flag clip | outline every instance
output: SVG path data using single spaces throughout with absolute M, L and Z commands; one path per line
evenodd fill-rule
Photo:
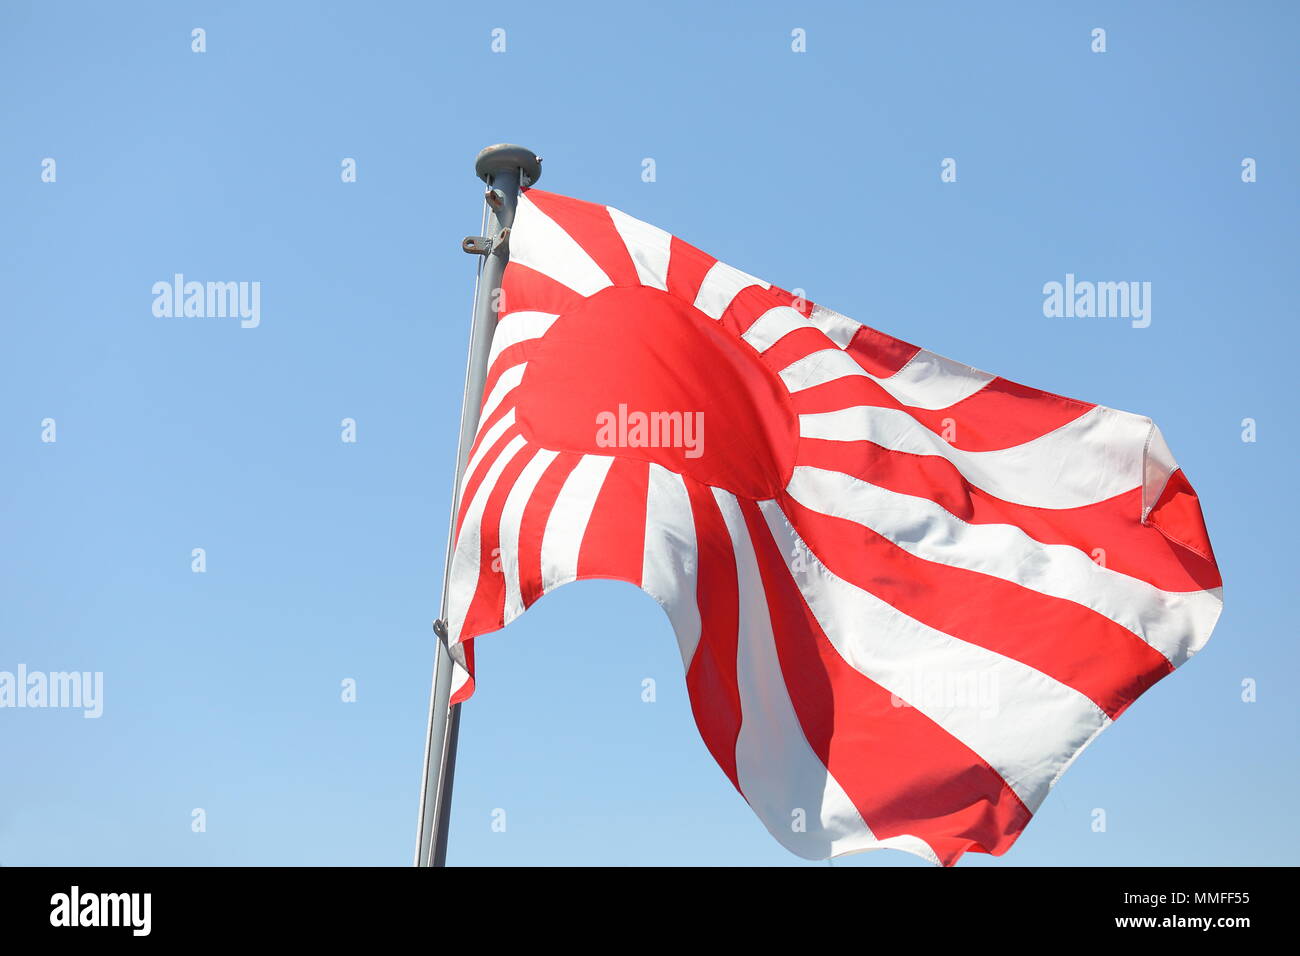
M 447 625 L 445 621 L 441 619 L 433 621 L 433 629 L 436 635 L 442 640 L 446 640 L 448 635 Z
M 510 229 L 505 227 L 495 237 L 473 236 L 466 237 L 462 242 L 462 247 L 465 252 L 484 256 L 505 250 L 508 245 Z

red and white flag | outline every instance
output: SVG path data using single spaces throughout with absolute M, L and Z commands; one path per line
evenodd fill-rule
M 1222 607 L 1221 582 L 1195 494 L 1151 419 L 1025 387 L 913 346 L 779 289 L 615 209 L 533 189 L 520 197 L 475 445 L 463 480 L 450 592 L 449 636 L 457 666 L 454 702 L 473 692 L 473 637 L 502 628 L 544 594 L 577 578 L 610 578 L 640 586 L 664 608 L 677 636 L 696 723 L 711 754 L 776 839 L 801 857 L 815 859 L 888 846 L 948 865 L 969 850 L 1000 854 L 1009 848 L 1065 769 L 1134 699 L 1205 645 Z

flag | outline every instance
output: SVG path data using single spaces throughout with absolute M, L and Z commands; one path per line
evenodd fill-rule
M 1205 645 L 1222 606 L 1221 584 L 1196 495 L 1151 419 L 1019 385 L 908 344 L 727 265 L 656 227 L 608 207 L 533 189 L 522 193 L 513 226 L 476 438 L 462 481 L 449 595 L 448 638 L 455 664 L 454 703 L 473 693 L 473 638 L 502 628 L 543 595 L 575 579 L 608 578 L 638 585 L 663 607 L 678 640 L 694 718 L 711 755 L 773 836 L 794 853 L 813 860 L 888 846 L 949 866 L 966 851 L 1005 853 L 1073 759 L 1137 697 Z

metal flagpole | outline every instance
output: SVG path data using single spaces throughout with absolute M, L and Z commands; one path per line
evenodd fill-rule
M 539 180 L 541 160 L 529 150 L 516 145 L 500 144 L 482 149 L 475 162 L 475 173 L 487 183 L 484 233 L 463 239 L 463 251 L 482 256 L 476 286 L 460 427 L 459 447 L 452 498 L 439 620 L 433 625 L 437 637 L 419 815 L 415 866 L 445 866 L 451 795 L 461 706 L 450 706 L 452 663 L 447 644 L 448 595 L 460 485 L 475 434 L 494 328 L 501 280 L 508 257 L 509 230 L 514 217 L 519 191 Z

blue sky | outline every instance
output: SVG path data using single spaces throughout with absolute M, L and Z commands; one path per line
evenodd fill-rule
M 743 269 L 905 339 L 1023 383 L 1154 417 L 1201 496 L 1225 580 L 1226 610 L 1207 649 L 1144 697 L 1073 766 L 1007 857 L 966 856 L 961 865 L 1289 863 L 1297 840 L 1295 573 L 1295 348 L 1297 8 L 1289 3 L 597 4 L 7 3 L 0 10 L 0 239 L 4 342 L 0 355 L 0 670 L 103 672 L 103 716 L 67 709 L 0 709 L 0 864 L 409 864 L 474 267 L 458 244 L 480 224 L 476 150 L 506 139 L 544 156 L 543 188 L 623 208 Z M 650 598 L 627 585 L 584 581 L 549 596 L 503 633 L 478 641 L 480 691 L 464 712 L 449 858 L 452 864 L 805 864 L 772 841 L 708 755 L 692 723 L 670 625 Z M 154 317 L 152 284 L 180 272 L 193 279 L 261 282 L 261 323 Z M 1152 323 L 1044 317 L 1042 286 L 1065 277 L 1152 282 Z M 885 851 L 837 861 L 837 866 L 925 865 Z M 957 182 L 940 182 L 940 162 L 956 159 Z M 357 442 L 340 441 L 341 419 L 357 421 Z M 357 182 L 340 181 L 343 158 L 356 159 Z M 190 51 L 194 27 L 206 29 L 207 52 Z M 206 550 L 206 573 L 191 572 L 193 548 Z M 490 51 L 492 29 L 505 29 L 506 52 Z M 645 677 L 657 680 L 657 702 L 640 699 Z M 1257 182 L 1241 181 L 1245 157 L 1257 160 Z M 807 52 L 791 51 L 793 29 L 806 30 Z M 1242 442 L 1242 419 L 1256 420 L 1257 441 Z M 1106 29 L 1106 53 L 1090 51 L 1096 27 Z M 1257 702 L 1242 702 L 1244 679 L 1257 680 Z M 41 441 L 44 419 L 56 420 L 57 442 Z M 357 701 L 340 700 L 343 680 L 356 681 Z

